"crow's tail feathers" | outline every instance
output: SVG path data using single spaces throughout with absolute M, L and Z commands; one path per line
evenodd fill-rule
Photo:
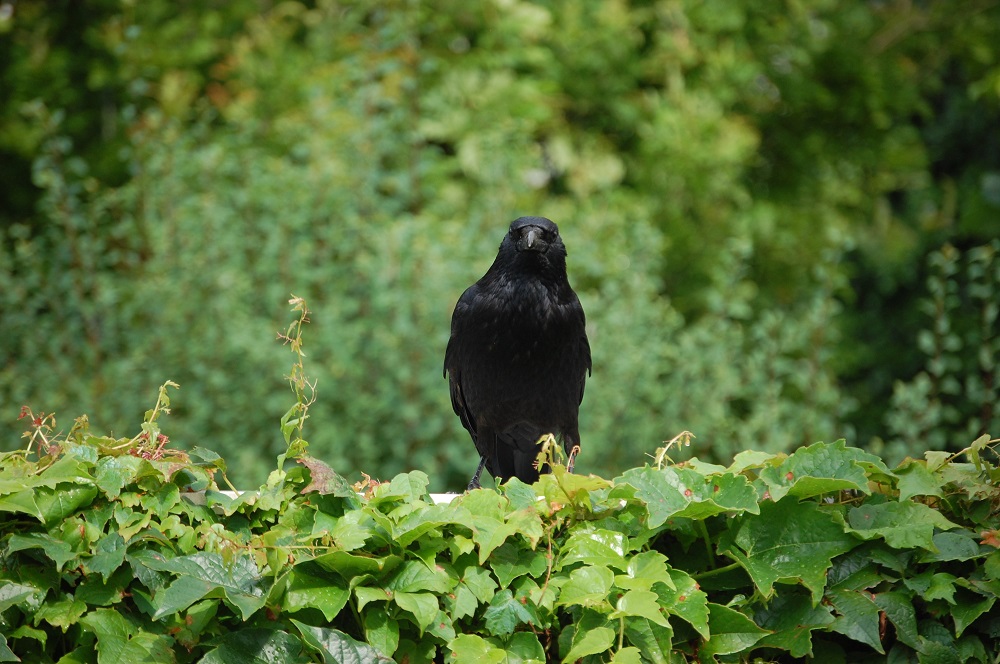
M 491 475 L 500 479 L 501 483 L 513 477 L 517 477 L 522 481 L 529 484 L 536 482 L 539 478 L 539 471 L 536 466 L 537 448 L 530 451 L 524 451 L 514 447 L 500 443 L 496 447 L 493 457 L 487 461 L 487 468 Z

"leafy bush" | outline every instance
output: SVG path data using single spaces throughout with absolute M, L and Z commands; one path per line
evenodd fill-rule
M 984 436 L 963 452 L 967 462 L 937 451 L 889 470 L 879 458 L 840 442 L 802 447 L 790 455 L 742 451 L 727 468 L 695 460 L 673 465 L 662 447 L 653 464 L 631 469 L 614 479 L 568 474 L 560 463 L 531 487 L 514 479 L 499 490 L 479 489 L 439 505 L 427 494 L 428 476 L 419 470 L 397 475 L 391 482 L 351 484 L 306 452 L 301 430 L 310 403 L 309 382 L 293 370 L 296 402 L 281 421 L 289 447 L 261 489 L 236 496 L 219 491 L 224 460 L 202 448 L 186 453 L 171 449 L 160 424 L 170 405 L 167 383 L 134 438 L 95 436 L 81 417 L 64 437 L 53 436 L 54 418 L 23 411 L 30 424 L 28 448 L 0 456 L 0 511 L 9 515 L 0 526 L 0 661 L 298 662 L 447 661 L 703 662 L 811 657 L 826 662 L 882 661 L 992 662 L 1000 647 L 1000 627 L 994 607 L 1000 594 L 1000 476 L 990 438 Z M 300 353 L 301 322 L 284 336 Z
M 910 449 L 919 441 L 926 441 L 931 448 L 947 448 L 953 437 L 967 439 L 1000 426 L 1000 382 L 996 381 L 997 364 L 1000 359 L 1000 337 L 997 332 L 1000 315 L 1000 239 L 964 252 L 948 244 L 930 256 L 929 296 L 922 301 L 922 310 L 929 323 L 918 335 L 917 344 L 926 359 L 924 369 L 909 381 L 898 381 L 893 392 L 893 408 L 886 416 L 887 429 L 894 435 L 886 447 L 901 456 L 900 451 Z
M 570 251 L 570 276 L 585 302 L 594 343 L 595 372 L 583 408 L 584 470 L 614 477 L 678 429 L 697 430 L 705 459 L 726 463 L 742 448 L 788 451 L 811 440 L 843 438 L 862 444 L 886 434 L 885 458 L 975 438 L 950 412 L 940 422 L 961 427 L 961 436 L 907 426 L 925 402 L 965 414 L 982 404 L 976 386 L 943 396 L 925 380 L 918 312 L 925 256 L 948 242 L 979 245 L 997 236 L 998 30 L 995 9 L 938 0 L 922 3 L 757 2 L 746 6 L 718 1 L 541 3 L 527 2 L 266 2 L 235 0 L 219 5 L 104 0 L 85 10 L 70 2 L 54 13 L 38 3 L 1 4 L 0 84 L 8 94 L 0 115 L 0 350 L 0 404 L 59 403 L 70 412 L 87 412 L 101 431 L 126 431 L 163 374 L 185 386 L 171 422 L 176 447 L 207 445 L 223 454 L 241 487 L 262 483 L 283 443 L 274 423 L 283 411 L 281 386 L 266 380 L 282 364 L 276 350 L 259 344 L 279 325 L 284 294 L 292 290 L 316 304 L 314 366 L 324 397 L 311 412 L 319 435 L 310 449 L 337 469 L 364 468 L 384 478 L 420 466 L 438 490 L 465 486 L 471 445 L 450 408 L 440 371 L 451 307 L 464 287 L 485 270 L 510 217 L 541 213 L 561 223 Z M 16 409 L 0 413 L 2 450 L 16 441 Z
M 364 162 L 361 146 L 344 142 L 340 126 L 309 134 L 308 145 L 293 144 L 294 159 L 256 143 L 257 122 L 236 123 L 228 132 L 184 131 L 166 118 L 135 140 L 145 168 L 111 197 L 87 205 L 59 165 L 58 143 L 44 169 L 52 187 L 44 201 L 64 216 L 64 226 L 51 228 L 51 243 L 27 242 L 1 282 L 22 306 L 5 320 L 12 360 L 0 373 L 0 390 L 12 402 L 76 402 L 102 427 L 120 431 L 142 406 L 140 395 L 153 388 L 152 375 L 135 367 L 156 365 L 184 386 L 173 437 L 178 446 L 209 445 L 227 458 L 236 483 L 247 487 L 263 480 L 282 443 L 273 423 L 282 413 L 280 384 L 260 378 L 279 375 L 281 356 L 262 342 L 278 324 L 286 290 L 299 293 L 315 305 L 312 367 L 325 396 L 314 408 L 313 452 L 337 468 L 366 468 L 384 478 L 415 466 L 425 469 L 438 491 L 465 486 L 472 446 L 451 410 L 441 370 L 451 308 L 463 289 L 487 269 L 503 231 L 485 208 L 530 209 L 531 190 L 515 183 L 499 188 L 473 208 L 471 221 L 442 221 L 443 211 L 405 212 L 379 192 L 404 173 L 350 169 L 345 164 Z M 678 429 L 697 430 L 713 461 L 750 446 L 776 451 L 838 433 L 837 416 L 849 406 L 827 368 L 837 310 L 830 288 L 786 310 L 755 311 L 757 290 L 746 278 L 752 247 L 734 241 L 718 251 L 719 294 L 700 316 L 688 322 L 662 293 L 657 275 L 665 236 L 648 222 L 649 211 L 617 194 L 594 202 L 554 203 L 550 215 L 560 221 L 570 250 L 570 272 L 586 308 L 596 370 L 582 408 L 585 469 L 620 472 Z M 85 227 L 91 218 L 107 218 L 121 238 L 112 252 L 100 236 L 82 234 L 76 252 L 57 251 L 65 227 Z M 386 127 L 362 125 L 360 100 L 348 96 L 342 83 L 338 109 L 361 145 L 377 145 Z M 50 368 L 34 382 L 19 380 L 33 360 Z M 332 90 L 296 112 L 328 111 Z M 43 271 L 32 270 L 37 251 L 54 255 Z M 142 209 L 140 220 L 118 219 L 121 209 Z M 43 314 L 34 307 L 61 300 L 65 305 Z M 296 140 L 300 129 L 289 119 L 286 140 Z M 504 193 L 516 201 L 500 204 L 490 196 Z M 94 264 L 120 261 L 117 273 Z M 139 222 L 143 233 L 133 236 L 126 226 Z M 380 146 L 389 160 L 395 145 Z M 427 154 L 428 169 L 441 165 Z

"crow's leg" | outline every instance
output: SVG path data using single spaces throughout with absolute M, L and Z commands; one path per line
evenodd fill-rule
M 481 488 L 480 481 L 480 476 L 486 463 L 486 456 L 481 456 L 480 462 L 474 475 L 466 488 L 470 491 L 476 489 Z
M 567 470 L 569 473 L 573 473 L 575 462 L 575 457 L 579 454 L 580 450 L 580 445 L 574 445 L 569 454 L 567 464 Z

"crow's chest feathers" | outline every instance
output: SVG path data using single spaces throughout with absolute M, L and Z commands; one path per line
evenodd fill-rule
M 561 302 L 556 292 L 539 282 L 520 283 L 517 289 L 506 289 L 496 300 L 492 309 L 493 316 L 481 321 L 480 338 L 486 341 L 484 351 L 498 361 L 516 364 L 527 361 L 536 362 L 556 353 L 570 341 L 575 312 L 571 302 Z

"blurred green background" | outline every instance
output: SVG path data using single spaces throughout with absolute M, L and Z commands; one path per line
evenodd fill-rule
M 314 313 L 305 331 L 306 371 L 319 382 L 306 432 L 311 452 L 351 479 L 425 469 L 435 491 L 461 490 L 477 463 L 472 445 L 450 407 L 442 366 L 452 307 L 463 289 L 487 269 L 511 218 L 536 213 L 559 222 L 569 253 L 569 275 L 585 306 L 595 366 L 582 407 L 580 471 L 610 475 L 643 463 L 660 444 L 686 428 L 698 435 L 690 454 L 723 462 L 745 448 L 775 451 L 842 437 L 894 460 L 930 449 L 961 449 L 982 431 L 1000 432 L 1000 334 L 1000 5 L 996 1 L 892 0 L 431 1 L 108 0 L 0 3 L 0 450 L 21 446 L 20 406 L 56 413 L 62 430 L 86 412 L 96 432 L 131 437 L 166 379 L 180 383 L 163 429 L 177 447 L 205 446 L 226 456 L 237 486 L 262 482 L 283 445 L 277 421 L 295 400 L 284 379 L 294 358 L 274 337 L 290 323 L 289 294 L 305 297 Z

